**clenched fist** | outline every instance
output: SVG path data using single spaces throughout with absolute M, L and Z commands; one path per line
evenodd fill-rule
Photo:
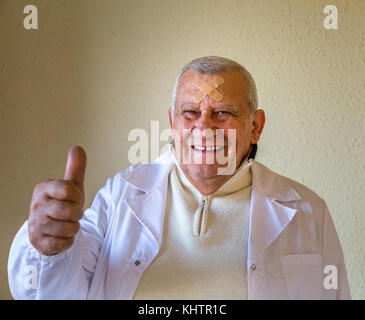
M 39 253 L 46 255 L 52 255 L 57 254 L 71 247 L 74 241 L 74 238 L 80 228 L 79 221 L 83 215 L 84 197 L 84 180 L 86 165 L 86 152 L 80 147 L 73 147 L 69 150 L 65 173 L 64 180 L 49 180 L 39 183 L 34 189 L 31 202 L 28 223 L 29 240 Z

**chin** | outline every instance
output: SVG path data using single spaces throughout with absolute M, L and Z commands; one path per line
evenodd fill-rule
M 211 165 L 193 165 L 189 166 L 189 171 L 191 176 L 194 177 L 194 176 L 202 179 L 206 179 L 216 177 L 218 174 L 218 170 L 219 166 L 214 164 L 209 164 Z

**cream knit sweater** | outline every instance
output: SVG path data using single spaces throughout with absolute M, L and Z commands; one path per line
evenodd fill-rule
M 202 195 L 187 179 L 175 161 L 169 180 L 163 236 L 160 252 L 144 273 L 134 295 L 134 299 L 247 299 L 247 252 L 252 178 L 250 166 L 251 162 L 242 164 L 233 177 L 214 193 L 208 196 Z

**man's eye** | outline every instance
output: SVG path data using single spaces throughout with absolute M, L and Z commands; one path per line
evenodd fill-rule
M 228 115 L 232 114 L 230 112 L 226 111 L 218 111 L 215 113 L 219 116 Z
M 200 115 L 199 114 L 197 111 L 193 110 L 186 110 L 182 113 L 187 117 L 190 118 L 196 118 Z

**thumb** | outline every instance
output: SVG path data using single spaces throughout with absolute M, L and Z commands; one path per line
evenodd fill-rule
M 71 181 L 79 188 L 82 193 L 84 193 L 84 181 L 86 166 L 86 154 L 83 148 L 78 146 L 74 146 L 69 150 L 64 178 L 66 180 Z

